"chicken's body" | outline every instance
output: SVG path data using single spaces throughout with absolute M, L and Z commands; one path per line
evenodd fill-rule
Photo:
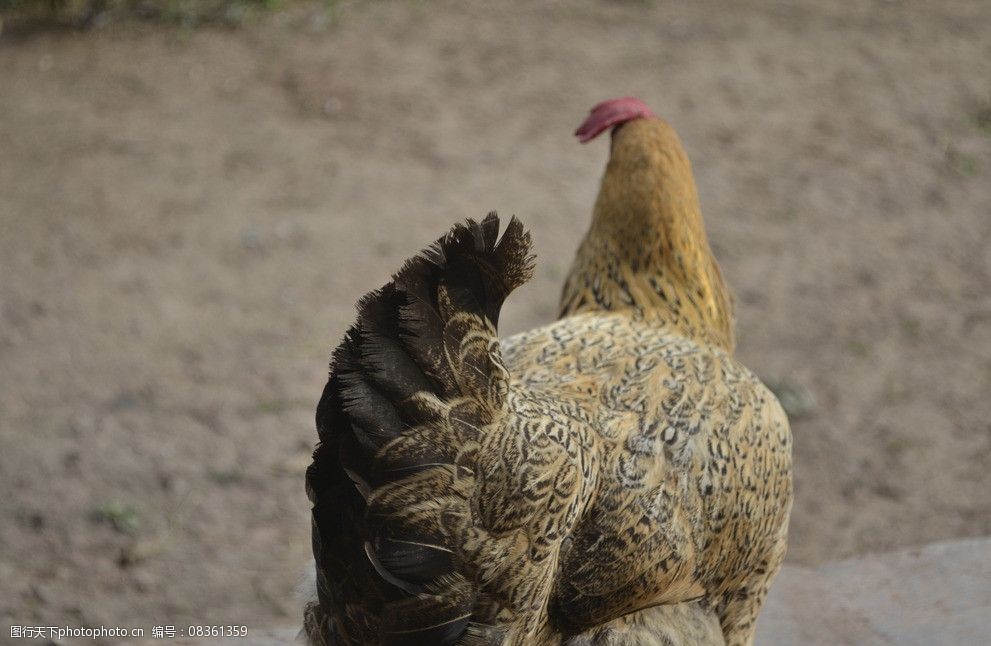
M 723 350 L 695 342 L 644 317 L 622 313 L 583 313 L 504 341 L 502 353 L 511 376 L 511 409 L 538 414 L 542 424 L 531 427 L 516 421 L 519 433 L 506 434 L 490 454 L 504 461 L 517 447 L 546 442 L 560 452 L 559 463 L 584 472 L 580 523 L 562 523 L 569 535 L 568 547 L 561 551 L 550 602 L 551 614 L 563 632 L 573 635 L 641 608 L 702 598 L 720 615 L 727 636 L 748 632 L 784 553 L 788 505 L 775 502 L 790 499 L 790 437 L 785 416 L 773 395 L 746 369 Z M 503 483 L 490 483 L 497 492 Z M 516 473 L 512 468 L 492 472 Z
M 772 394 L 734 358 L 731 301 L 705 237 L 687 158 L 668 124 L 645 117 L 618 127 L 592 226 L 565 287 L 561 321 L 499 342 L 494 328 L 503 298 L 530 275 L 529 239 L 515 219 L 497 243 L 498 219 L 458 226 L 431 250 L 406 264 L 389 285 L 362 301 L 358 322 L 335 354 L 331 377 L 318 411 L 321 445 L 306 478 L 314 510 L 314 544 L 320 601 L 308 609 L 307 630 L 314 644 L 606 644 L 626 630 L 655 635 L 658 643 L 710 643 L 750 644 L 756 616 L 783 557 L 791 498 L 790 435 L 786 417 Z

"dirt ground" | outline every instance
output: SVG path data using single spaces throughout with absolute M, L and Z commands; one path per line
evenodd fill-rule
M 113 23 L 92 31 L 0 36 L 0 612 L 3 624 L 113 626 L 293 623 L 300 613 L 292 592 L 309 556 L 309 519 L 301 477 L 315 436 L 312 419 L 330 352 L 352 317 L 354 301 L 455 220 L 493 210 L 518 214 L 533 230 L 539 261 L 536 279 L 508 302 L 503 328 L 508 334 L 552 320 L 563 275 L 585 227 L 608 150 L 604 139 L 582 148 L 569 135 L 593 103 L 617 95 L 638 94 L 678 127 L 694 162 L 710 236 L 738 300 L 739 357 L 795 401 L 796 495 L 789 560 L 805 564 L 949 538 L 991 533 L 991 2 L 469 2 L 384 1 L 344 5 L 331 23 L 279 19 L 228 31 Z

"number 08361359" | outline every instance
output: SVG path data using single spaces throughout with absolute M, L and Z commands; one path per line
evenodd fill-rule
M 186 637 L 246 637 L 249 629 L 244 625 L 190 625 L 186 627 Z

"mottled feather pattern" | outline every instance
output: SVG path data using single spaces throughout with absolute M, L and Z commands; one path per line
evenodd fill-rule
M 478 520 L 476 473 L 487 430 L 506 415 L 509 375 L 503 365 L 495 325 L 503 299 L 533 272 L 529 236 L 514 217 L 500 239 L 498 218 L 492 213 L 480 222 L 461 224 L 418 257 L 409 260 L 387 285 L 361 299 L 357 321 L 333 355 L 330 379 L 318 409 L 317 424 L 321 442 L 307 475 L 307 490 L 314 504 L 314 552 L 318 573 L 318 601 L 306 610 L 310 639 L 316 643 L 340 644 L 363 643 L 417 644 L 476 643 L 502 639 L 502 628 L 476 622 L 480 595 L 499 594 L 495 585 L 481 589 L 477 582 L 497 577 L 486 571 L 491 554 L 513 553 L 519 537 L 496 540 Z
M 569 550 L 561 559 L 553 596 L 551 617 L 564 634 L 575 634 L 642 608 L 703 598 L 725 618 L 724 625 L 750 630 L 752 604 L 759 604 L 782 558 L 791 493 L 790 466 L 790 436 L 785 416 L 771 393 L 750 372 L 722 350 L 703 345 L 657 326 L 647 318 L 620 312 L 577 315 L 503 341 L 503 356 L 521 391 L 543 403 L 548 427 L 558 426 L 568 437 L 590 439 L 579 451 L 590 465 L 595 494 L 570 538 Z M 569 413 L 546 403 L 550 401 L 571 402 Z M 564 363 L 576 366 L 565 375 L 557 367 Z
M 331 375 L 316 415 L 321 442 L 306 477 L 312 502 L 318 600 L 306 610 L 306 630 L 312 644 L 611 645 L 751 644 L 758 613 L 784 556 L 791 499 L 791 437 L 786 416 L 770 391 L 733 357 L 732 300 L 705 237 L 688 160 L 670 126 L 658 119 L 642 119 L 618 127 L 591 228 L 565 285 L 560 321 L 499 341 L 496 327 L 502 302 L 533 273 L 529 236 L 514 217 L 500 239 L 496 216 L 459 225 L 359 303 L 358 320 L 333 356 Z
M 690 163 L 675 130 L 661 119 L 642 119 L 624 124 L 614 133 L 612 152 L 595 206 L 592 222 L 565 283 L 561 301 L 561 316 L 583 312 L 630 309 L 654 316 L 658 324 L 731 351 L 735 345 L 732 299 L 706 237 Z

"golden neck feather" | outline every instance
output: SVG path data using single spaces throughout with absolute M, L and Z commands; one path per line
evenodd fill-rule
M 562 316 L 588 311 L 631 309 L 700 340 L 716 344 L 731 352 L 734 346 L 732 300 L 706 236 L 690 163 L 674 129 L 661 119 L 652 118 L 629 121 L 613 134 L 612 150 L 594 209 L 592 224 L 580 248 L 564 289 L 561 305 Z

